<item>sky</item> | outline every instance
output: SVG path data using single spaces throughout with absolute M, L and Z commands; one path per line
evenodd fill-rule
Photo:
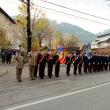
M 69 14 L 73 15 L 72 16 L 59 13 L 55 12 L 42 8 L 42 10 L 42 11 L 46 13 L 47 18 L 54 20 L 56 20 L 58 23 L 65 22 L 75 25 L 76 25 L 90 32 L 95 33 L 95 34 L 110 28 L 110 21 L 108 21 L 101 19 L 93 17 L 86 15 L 73 11 L 69 10 L 56 6 L 55 6 L 51 4 L 46 3 L 40 0 L 30 0 L 36 5 L 33 8 L 32 13 L 35 13 L 36 6 L 38 8 L 36 9 L 41 9 L 41 7 L 40 6 L 53 9 L 59 11 Z M 105 18 L 106 19 L 110 19 L 110 2 L 106 0 L 45 0 L 49 2 L 50 2 L 67 7 L 68 7 L 72 9 L 80 11 L 86 13 L 101 17 Z M 4 9 L 10 16 L 14 16 L 19 14 L 18 6 L 20 6 L 21 5 L 19 1 L 17 0 L 0 0 L 0 7 Z M 102 24 L 94 22 L 93 22 L 79 18 L 78 17 L 81 17 L 95 21 L 99 22 L 103 23 Z M 75 16 L 79 16 L 77 17 L 73 17 Z

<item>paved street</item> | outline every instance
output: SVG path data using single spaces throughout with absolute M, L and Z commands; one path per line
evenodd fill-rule
M 110 83 L 108 84 L 106 86 L 106 84 L 102 86 L 97 88 L 98 87 L 91 89 L 90 87 L 90 90 L 86 89 L 87 90 L 81 91 L 73 92 L 72 96 L 70 92 L 70 95 L 66 94 L 64 96 L 60 97 L 56 97 L 49 99 L 35 102 L 24 105 L 28 107 L 19 106 L 17 106 L 22 108 L 18 109 L 19 110 L 110 110 L 110 103 L 109 105 L 110 99 L 109 95 L 110 93 Z
M 109 105 L 110 100 L 109 96 L 110 86 L 109 81 L 110 83 L 110 71 L 102 73 L 98 73 L 84 74 L 76 76 L 72 75 L 72 67 L 71 70 L 71 76 L 67 77 L 65 74 L 65 66 L 61 67 L 60 78 L 55 78 L 54 75 L 52 79 L 48 79 L 47 76 L 44 80 L 40 80 L 38 77 L 35 81 L 29 81 L 28 74 L 28 67 L 26 66 L 23 71 L 23 81 L 25 82 L 19 83 L 17 82 L 15 78 L 15 66 L 11 66 L 7 65 L 4 66 L 0 65 L 0 110 L 4 110 L 10 108 L 16 107 L 27 104 L 27 105 L 31 103 L 36 102 L 38 103 L 37 104 L 21 108 L 19 110 L 67 110 L 74 110 L 72 109 L 79 110 L 109 110 L 110 106 Z M 97 88 L 89 89 L 81 92 L 77 92 L 88 88 L 94 87 L 95 85 L 96 87 Z M 64 95 L 64 97 L 56 98 L 58 96 L 62 96 L 60 95 Z M 49 101 L 45 101 L 45 99 L 49 99 L 47 98 L 52 99 Z M 97 87 L 98 85 L 102 85 L 103 84 L 105 85 Z M 70 94 L 69 93 L 71 94 L 66 96 L 66 94 Z M 57 99 L 53 99 L 53 97 L 55 98 Z M 39 104 L 38 102 L 39 100 L 40 102 Z M 76 91 L 76 93 L 73 92 Z

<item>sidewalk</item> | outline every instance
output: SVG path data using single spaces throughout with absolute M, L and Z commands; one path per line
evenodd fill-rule
M 12 72 L 14 68 L 14 71 L 16 67 L 15 68 L 15 64 L 1 64 L 1 61 L 0 64 L 0 77 L 1 77 L 9 73 L 10 69 L 12 69 L 11 73 Z M 28 69 L 28 64 L 25 64 L 23 70 L 25 73 L 25 68 L 28 73 L 27 67 Z M 60 68 L 64 67 L 65 69 L 64 73 L 65 71 L 66 73 L 66 65 L 64 64 L 59 65 L 62 67 Z M 45 70 L 47 69 L 47 65 L 46 64 L 46 69 Z M 71 65 L 71 67 L 72 67 L 72 66 Z M 53 71 L 54 71 L 54 70 L 53 69 Z M 46 72 L 47 72 L 48 71 L 46 71 Z M 16 73 L 17 72 L 15 72 L 15 73 Z
M 0 77 L 2 77 L 6 75 L 7 73 L 8 75 L 8 71 L 6 67 L 5 66 L 1 66 L 0 64 Z

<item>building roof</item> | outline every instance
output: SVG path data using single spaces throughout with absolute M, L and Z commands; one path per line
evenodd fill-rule
M 96 37 L 104 37 L 110 35 L 110 33 L 106 33 L 108 34 L 103 34 Z
M 110 34 L 105 34 L 107 35 L 103 35 L 103 37 L 97 37 L 96 40 L 95 40 L 90 44 L 94 45 L 97 44 L 101 42 L 105 42 L 109 40 L 110 38 Z
M 17 24 L 16 23 L 5 11 L 0 7 L 0 12 L 4 14 L 13 24 Z

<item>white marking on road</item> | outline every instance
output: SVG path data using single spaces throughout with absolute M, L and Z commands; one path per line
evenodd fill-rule
M 105 83 L 94 86 L 83 89 L 69 93 L 66 94 L 53 97 L 52 97 L 38 101 L 33 102 L 21 105 L 14 107 L 6 109 L 4 110 L 15 110 L 19 109 L 30 106 L 37 104 L 38 104 L 49 101 L 57 99 L 68 96 L 72 95 L 83 92 L 91 90 L 97 88 L 108 85 L 110 84 L 110 82 L 105 82 Z

